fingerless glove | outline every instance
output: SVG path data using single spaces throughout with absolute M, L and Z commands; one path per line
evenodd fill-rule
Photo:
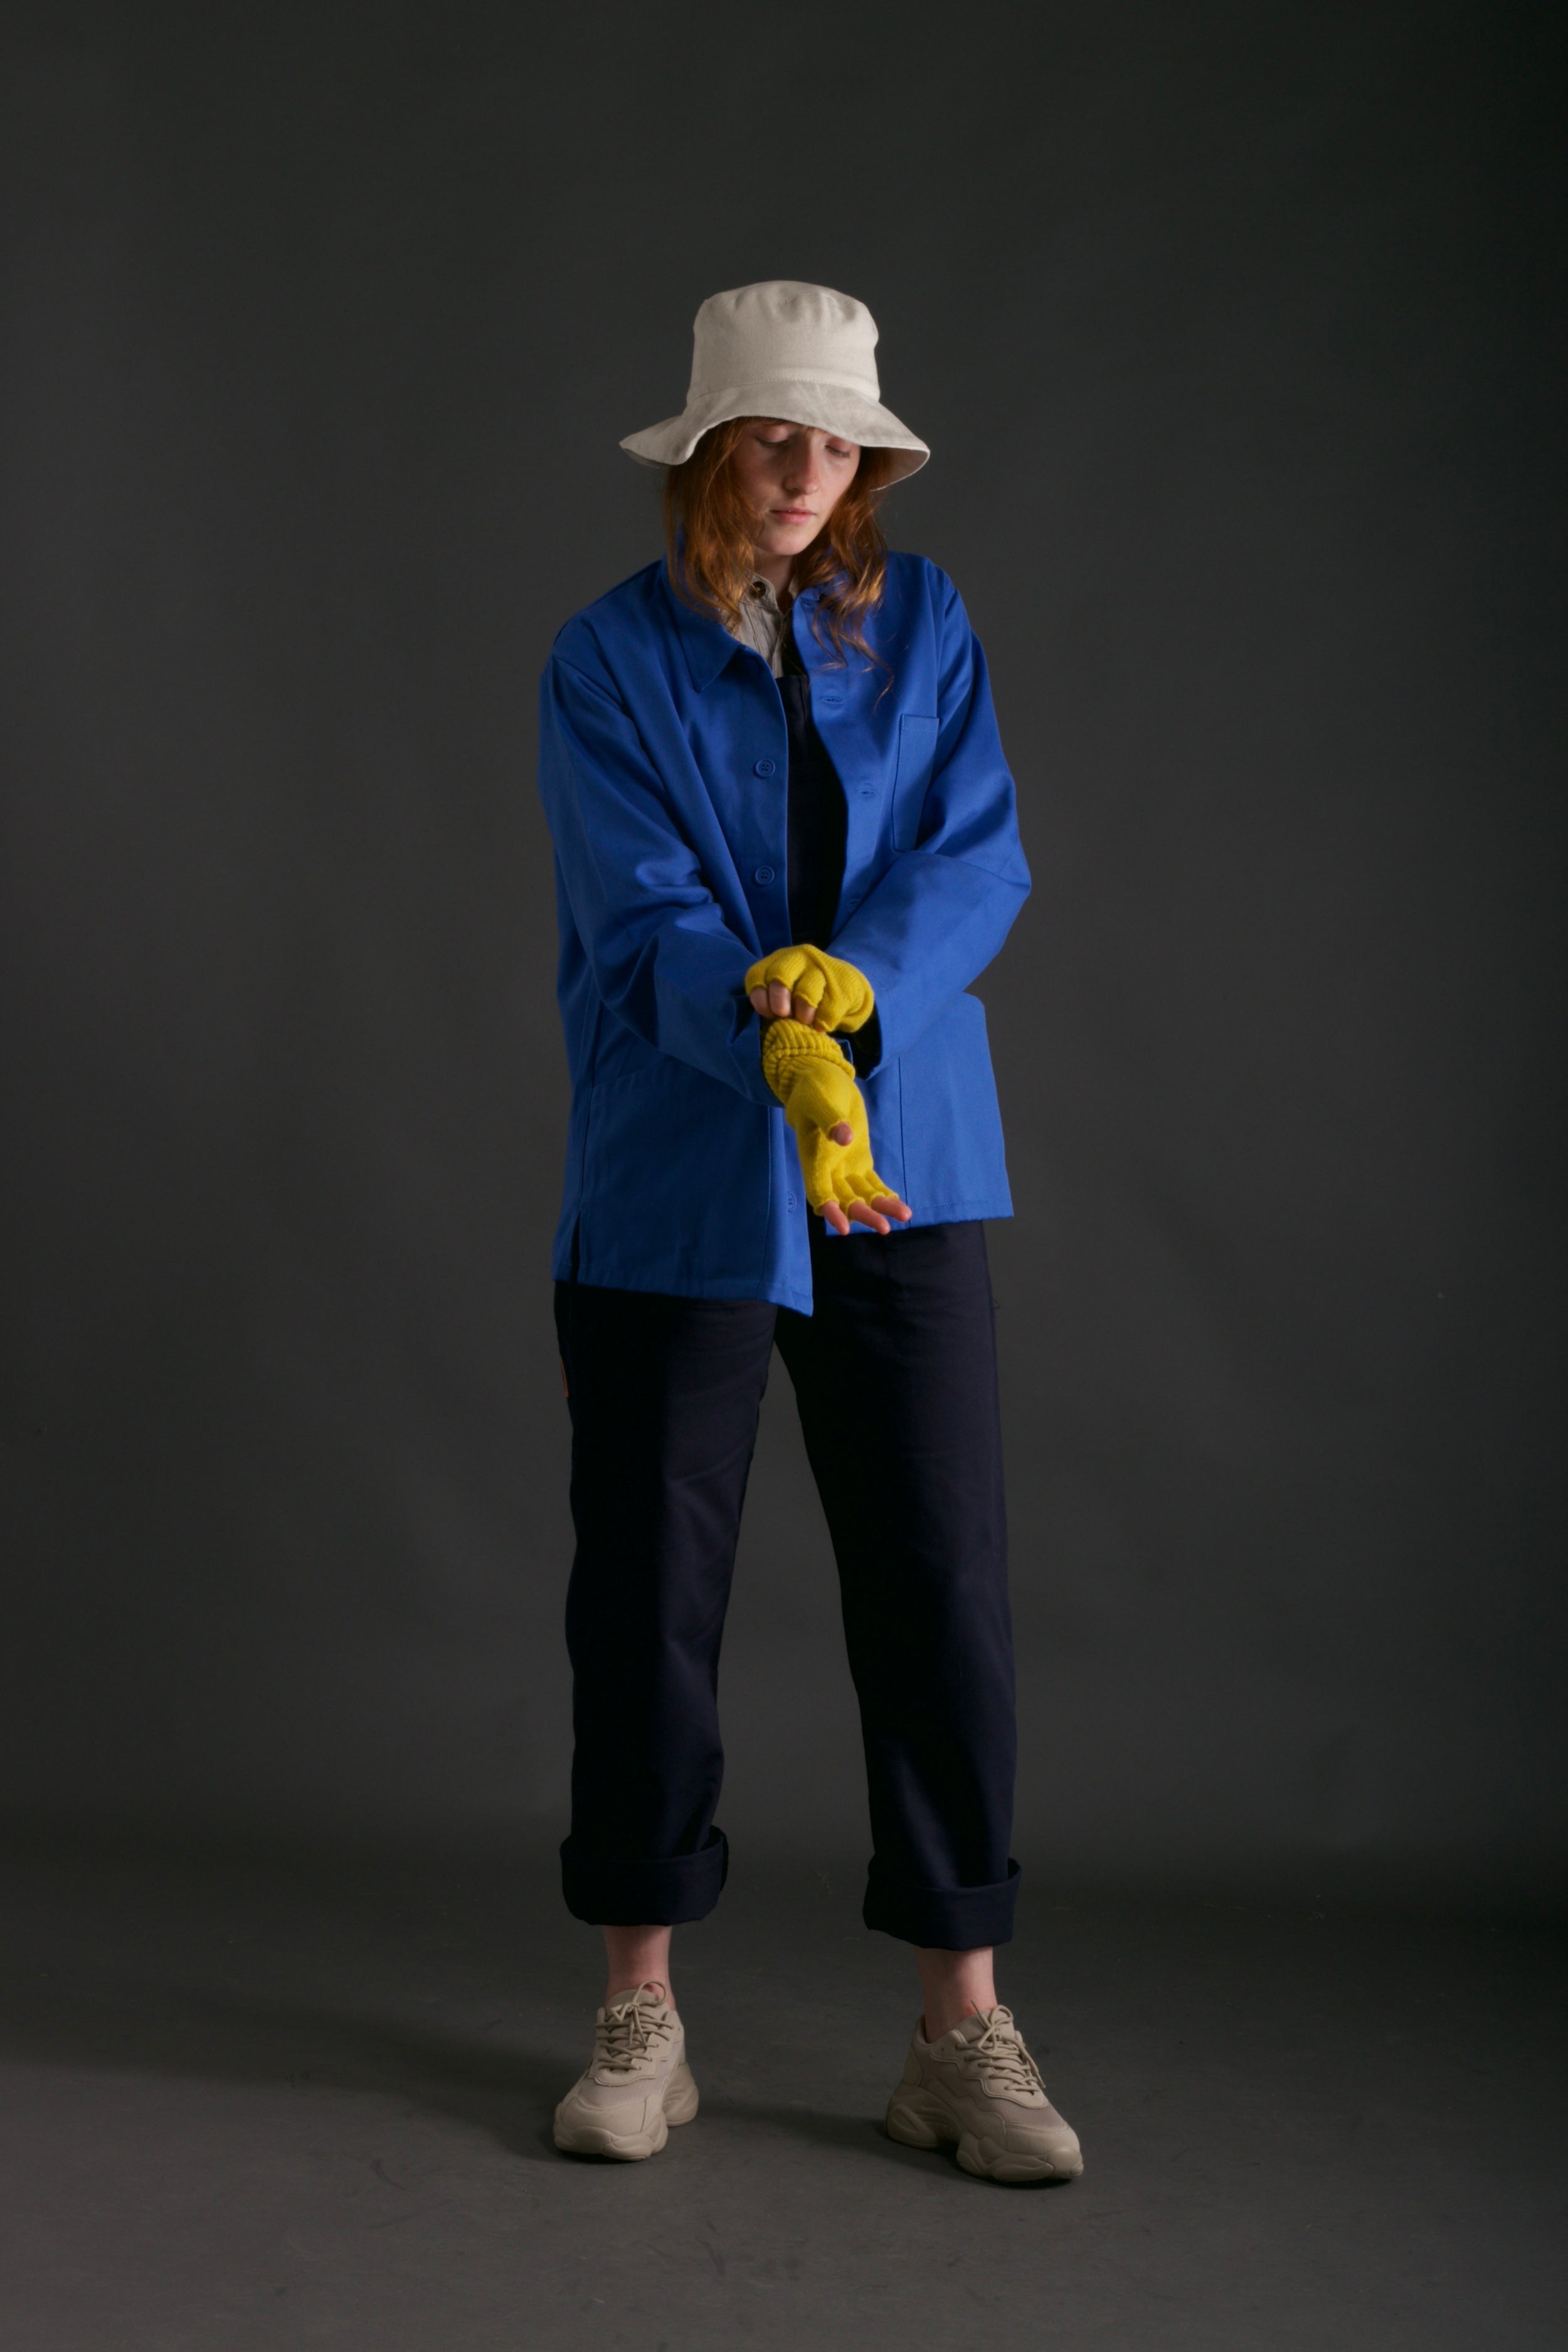
M 787 1019 L 773 1019 L 764 1031 L 762 1050 L 763 1073 L 784 1108 L 786 1120 L 795 1132 L 808 1204 L 817 1213 L 832 1200 L 847 1209 L 857 1201 L 870 1203 L 893 1192 L 872 1167 L 866 1107 L 851 1069 L 838 1047 L 821 1030 Z M 828 1130 L 842 1122 L 851 1127 L 848 1144 L 835 1143 Z
M 826 1030 L 853 1032 L 863 1026 L 874 1009 L 875 999 L 871 984 L 855 966 L 812 945 L 801 943 L 777 950 L 755 963 L 745 975 L 745 992 L 778 981 L 790 989 L 793 994 L 816 1008 L 818 1026 Z

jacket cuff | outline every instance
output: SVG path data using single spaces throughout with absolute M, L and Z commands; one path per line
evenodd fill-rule
M 884 1058 L 879 1012 L 876 1007 L 859 1030 L 844 1035 L 843 1043 L 847 1046 L 858 1077 L 868 1077 L 875 1074 Z
M 776 1108 L 777 1101 L 763 1074 L 761 1054 L 763 1025 L 759 1016 L 748 1006 L 746 1018 L 739 1032 L 731 1042 L 730 1052 L 742 1094 L 760 1107 Z

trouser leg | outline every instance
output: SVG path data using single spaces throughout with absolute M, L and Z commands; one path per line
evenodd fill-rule
M 814 1315 L 779 1314 L 777 1338 L 797 1394 L 805 1442 L 835 1542 L 849 1660 L 861 1709 L 874 1847 L 864 1914 L 867 1924 L 917 1944 L 964 1950 L 1010 1937 L 1017 1869 L 1009 1853 L 1016 1756 L 1014 1683 L 993 1307 L 982 1224 L 958 1222 L 891 1236 L 813 1237 Z
M 713 1820 L 723 1769 L 717 1713 L 717 1667 L 742 1504 L 772 1347 L 775 1307 L 763 1302 L 697 1300 L 561 1282 L 556 1288 L 556 1318 L 573 1423 L 572 1507 L 578 1542 L 567 1597 L 567 1641 L 574 1674 L 572 1832 L 563 1846 L 563 1894 L 574 1915 L 598 1924 L 671 1924 L 703 1916 L 716 1903 L 725 1873 L 726 1844 Z

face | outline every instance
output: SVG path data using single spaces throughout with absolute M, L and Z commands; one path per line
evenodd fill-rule
M 759 563 L 792 559 L 802 553 L 816 537 L 855 477 L 860 459 L 860 446 L 834 434 L 788 422 L 758 418 L 746 422 L 731 460 L 735 482 L 758 516 L 754 542 Z

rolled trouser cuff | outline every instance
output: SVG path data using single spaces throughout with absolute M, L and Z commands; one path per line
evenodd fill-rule
M 965 1950 L 1005 1944 L 1012 1939 L 1020 1864 L 1010 1858 L 1007 1877 L 995 1885 L 952 1888 L 928 1887 L 901 1883 L 880 1875 L 872 1864 L 862 1914 L 866 1927 L 921 1947 Z
M 616 1858 L 584 1853 L 571 1836 L 561 1846 L 563 1896 L 569 1912 L 586 1923 L 602 1926 L 676 1925 L 702 1919 L 715 1907 L 727 1875 L 728 1846 L 722 1831 L 712 1828 L 706 1845 L 696 1854 L 649 1859 Z

